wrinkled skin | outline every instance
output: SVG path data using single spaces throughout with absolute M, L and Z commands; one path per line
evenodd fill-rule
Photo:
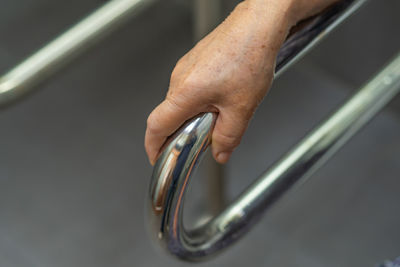
M 145 147 L 150 161 L 153 166 L 159 154 L 160 149 L 168 136 L 174 132 L 187 120 L 202 112 L 214 112 L 219 114 L 212 136 L 212 150 L 214 158 L 220 163 L 226 163 L 234 150 L 239 144 L 257 107 L 265 96 L 272 82 L 276 56 L 290 29 L 300 20 L 316 13 L 334 2 L 333 0 L 247 0 L 238 5 L 228 18 L 179 60 L 171 76 L 170 85 L 166 98 L 148 117 L 145 139 Z

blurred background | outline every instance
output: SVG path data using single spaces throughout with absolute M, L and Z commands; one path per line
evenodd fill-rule
M 191 1 L 163 0 L 154 3 L 42 86 L 39 91 L 20 102 L 0 111 L 0 266 L 9 267 L 46 266 L 53 267 L 86 266 L 187 266 L 155 248 L 149 239 L 145 225 L 144 204 L 152 169 L 146 158 L 143 143 L 147 116 L 164 97 L 168 86 L 169 76 L 177 60 L 194 45 Z M 397 98 L 303 186 L 287 195 L 256 227 L 235 246 L 216 258 L 197 266 L 374 266 L 382 261 L 400 256 L 400 158 L 400 99 Z M 256 114 L 241 144 L 226 167 L 228 196 L 231 200 L 262 172 L 338 106 L 400 50 L 400 2 L 396 0 L 371 1 L 314 50 L 278 79 Z M 2 0 L 0 12 L 0 73 L 3 73 L 106 1 L 97 0 L 52 1 L 48 0 Z M 193 189 L 196 201 L 204 202 L 206 198 L 200 181 Z M 229 13 L 237 2 L 223 1 L 224 16 Z

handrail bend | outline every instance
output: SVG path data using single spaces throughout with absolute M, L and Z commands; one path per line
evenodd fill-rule
M 25 95 L 34 89 L 36 85 L 69 62 L 75 57 L 84 51 L 97 40 L 114 30 L 128 18 L 132 15 L 139 11 L 154 0 L 111 0 L 99 8 L 77 24 L 48 44 L 29 57 L 21 63 L 0 77 L 0 108 L 12 102 Z
M 189 183 L 191 175 L 211 141 L 211 134 L 217 115 L 210 113 L 202 114 L 185 123 L 165 144 L 161 155 L 155 165 L 151 179 L 148 206 L 149 218 L 152 234 L 155 240 L 170 253 L 184 260 L 195 261 L 203 260 L 217 253 L 232 244 L 251 228 L 268 208 L 297 182 L 306 178 L 317 169 L 396 95 L 400 88 L 400 55 L 379 74 L 362 88 L 328 119 L 314 130 L 287 154 L 262 175 L 231 204 L 223 211 L 207 223 L 192 230 L 185 229 L 182 218 L 185 191 Z M 287 41 L 278 59 L 277 68 L 278 74 L 325 34 L 365 1 L 343 1 L 324 14 L 317 18 L 301 31 L 291 36 Z

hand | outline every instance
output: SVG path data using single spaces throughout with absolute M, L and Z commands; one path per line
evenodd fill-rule
M 173 133 L 187 120 L 202 112 L 217 112 L 218 116 L 212 136 L 212 150 L 214 158 L 220 163 L 226 163 L 234 150 L 239 144 L 253 114 L 270 87 L 273 77 L 276 56 L 290 29 L 299 19 L 298 13 L 292 13 L 294 0 L 247 0 L 238 5 L 230 16 L 212 32 L 202 40 L 178 62 L 171 76 L 170 85 L 166 98 L 148 117 L 145 139 L 145 147 L 151 164 L 155 163 L 161 148 L 167 137 Z

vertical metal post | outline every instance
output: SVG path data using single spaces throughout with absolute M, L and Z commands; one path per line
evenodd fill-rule
M 196 42 L 202 38 L 218 25 L 221 21 L 222 0 L 194 0 L 193 5 L 194 27 L 194 35 Z
M 207 210 L 209 210 L 211 214 L 209 215 L 216 215 L 224 208 L 226 200 L 225 191 L 224 167 L 216 162 L 215 161 L 210 153 L 206 153 L 202 164 L 206 170 L 205 181 L 206 193 L 209 197 Z M 221 14 L 222 0 L 193 0 L 193 25 L 194 39 L 196 42 L 205 36 L 210 32 L 220 23 L 222 18 Z
M 206 194 L 208 200 L 206 204 L 208 206 L 206 210 L 209 211 L 209 215 L 214 216 L 220 213 L 223 209 L 227 203 L 226 190 L 225 192 L 226 185 L 225 170 L 224 166 L 217 163 L 212 156 L 211 152 L 207 151 L 202 161 L 202 165 L 204 166 L 205 173 L 204 182 Z

